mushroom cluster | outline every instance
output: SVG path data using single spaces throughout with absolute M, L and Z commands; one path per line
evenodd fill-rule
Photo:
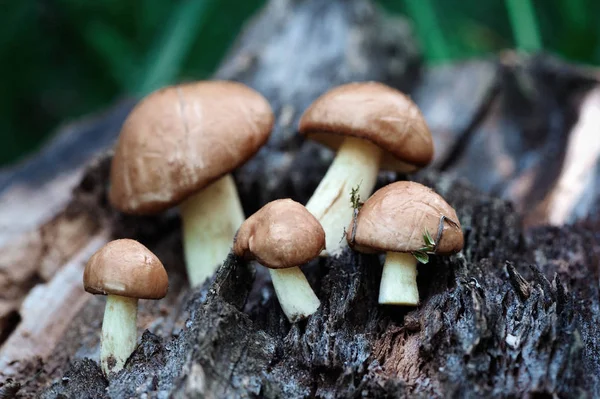
M 411 99 L 399 91 L 377 82 L 344 84 L 327 92 L 317 99 L 302 115 L 299 126 L 300 133 L 338 151 L 335 158 L 323 179 L 306 205 L 307 209 L 314 214 L 324 227 L 327 238 L 327 251 L 332 255 L 339 254 L 345 241 L 341 239 L 352 217 L 353 209 L 347 195 L 351 189 L 357 187 L 357 194 L 362 198 L 368 198 L 375 186 L 377 176 L 380 169 L 402 172 L 412 172 L 427 165 L 433 159 L 433 142 L 430 132 L 418 107 Z
M 159 213 L 177 205 L 182 219 L 184 256 L 190 285 L 196 287 L 211 277 L 230 252 L 246 261 L 256 261 L 269 269 L 273 287 L 283 313 L 292 324 L 318 312 L 320 301 L 300 268 L 320 256 L 336 256 L 348 245 L 353 250 L 367 253 L 386 252 L 378 303 L 397 305 L 419 305 L 416 262 L 426 262 L 429 254 L 451 254 L 462 250 L 463 238 L 460 223 L 454 210 L 442 197 L 421 184 L 405 181 L 389 184 L 372 195 L 380 169 L 409 173 L 426 166 L 433 157 L 432 137 L 419 109 L 406 95 L 383 84 L 374 82 L 352 83 L 337 87 L 319 97 L 303 114 L 299 123 L 299 133 L 338 151 L 335 159 L 306 206 L 289 199 L 272 200 L 246 220 L 231 172 L 245 163 L 267 142 L 274 123 L 272 108 L 262 95 L 241 83 L 222 81 L 208 81 L 171 86 L 150 94 L 135 107 L 123 125 L 112 162 L 109 200 L 115 208 L 125 213 L 142 215 Z M 109 243 L 92 256 L 86 266 L 83 279 L 86 292 L 107 295 L 101 339 L 101 367 L 106 375 L 121 370 L 137 343 L 137 299 L 160 299 L 166 295 L 168 287 L 167 273 L 161 262 L 147 247 L 132 239 L 120 239 Z
M 240 83 L 223 81 L 207 81 L 168 87 L 154 92 L 141 101 L 132 111 L 124 123 L 116 146 L 111 168 L 109 200 L 121 212 L 140 215 L 157 213 L 179 205 L 183 227 L 183 242 L 188 278 L 192 286 L 197 286 L 211 276 L 229 252 L 232 239 L 245 217 L 233 178 L 230 173 L 251 158 L 269 138 L 274 121 L 272 110 L 266 99 L 256 91 Z

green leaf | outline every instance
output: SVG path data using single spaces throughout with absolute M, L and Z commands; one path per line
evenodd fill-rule
M 417 260 L 419 262 L 423 264 L 427 264 L 429 260 L 429 257 L 427 253 L 419 251 L 415 251 L 411 253 Z
M 435 242 L 431 236 L 427 229 L 426 229 L 424 234 L 423 237 L 425 243 L 427 247 L 433 247 L 435 246 Z
M 353 208 L 356 209 L 360 208 L 362 206 L 362 202 L 360 200 L 360 195 L 358 192 L 360 188 L 360 184 L 359 183 L 356 187 L 351 189 L 350 197 L 350 201 L 352 205 Z

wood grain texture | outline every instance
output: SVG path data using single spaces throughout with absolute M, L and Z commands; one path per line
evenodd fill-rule
M 111 147 L 118 135 L 122 123 L 133 105 L 133 100 L 123 100 L 106 111 L 70 124 L 58 130 L 54 138 L 35 155 L 8 169 L 0 170 L 0 247 L 20 235 L 32 230 L 56 216 L 71 201 L 71 191 L 83 177 L 85 166 L 98 157 L 100 153 Z
M 67 263 L 49 283 L 38 285 L 31 290 L 21 305 L 19 312 L 22 320 L 6 342 L 0 348 L 0 376 L 7 377 L 17 375 L 20 370 L 27 369 L 28 364 L 47 361 L 48 356 L 51 355 L 58 341 L 62 339 L 63 335 L 71 320 L 91 297 L 84 291 L 82 283 L 82 275 L 85 264 L 92 254 L 108 241 L 108 234 L 100 234 L 92 239 L 68 264 Z

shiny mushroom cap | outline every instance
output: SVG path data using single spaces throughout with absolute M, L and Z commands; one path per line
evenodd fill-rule
M 435 241 L 440 224 L 441 217 L 445 216 L 441 237 L 435 248 L 435 254 L 450 254 L 460 251 L 463 246 L 463 236 L 460 223 L 454 209 L 438 194 L 429 188 L 418 183 L 406 181 L 400 181 L 386 186 L 375 192 L 363 205 L 356 219 L 356 233 L 352 243 L 352 236 L 355 225 L 353 220 L 348 230 L 347 235 L 348 243 L 360 252 L 408 252 L 417 251 L 426 246 L 423 237 L 427 231 Z
M 371 141 L 385 151 L 381 162 L 382 169 L 397 170 L 417 169 L 430 163 L 433 157 L 433 139 L 424 118 L 416 104 L 408 97 L 401 92 L 378 82 L 366 82 L 346 84 L 330 90 L 314 101 L 301 117 L 299 128 L 300 133 L 334 149 L 338 149 L 346 135 Z
M 86 264 L 83 279 L 85 290 L 93 294 L 100 294 L 105 295 L 110 294 L 139 299 L 160 299 L 166 295 L 168 288 L 168 276 L 160 260 L 147 248 L 135 240 L 127 239 L 120 239 L 109 242 L 94 254 Z
M 138 214 L 149 214 L 159 212 L 175 205 L 219 178 L 240 166 L 253 156 L 268 139 L 274 123 L 273 112 L 267 100 L 256 91 L 240 83 L 225 81 L 204 81 L 163 88 L 150 94 L 134 108 L 123 125 L 112 162 L 111 175 L 110 201 L 118 209 L 124 212 Z
M 236 236 L 233 249 L 236 255 L 249 260 L 254 259 L 265 266 L 274 269 L 288 268 L 302 265 L 317 257 L 325 246 L 325 232 L 316 218 L 301 204 L 290 199 L 283 199 L 270 202 L 246 220 L 239 229 Z

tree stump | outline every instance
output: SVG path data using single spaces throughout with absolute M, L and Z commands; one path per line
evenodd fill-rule
M 338 258 L 317 259 L 303 269 L 323 305 L 309 320 L 290 325 L 280 309 L 266 270 L 230 255 L 212 281 L 193 291 L 188 288 L 183 265 L 179 219 L 176 211 L 145 218 L 120 215 L 106 201 L 111 146 L 133 101 L 124 101 L 106 113 L 64 129 L 37 157 L 0 174 L 2 228 L 0 261 L 0 397 L 79 398 L 294 397 L 530 397 L 541 395 L 564 397 L 600 396 L 599 270 L 600 244 L 598 211 L 600 142 L 598 138 L 600 99 L 597 70 L 571 65 L 546 55 L 530 57 L 507 52 L 495 58 L 423 70 L 408 24 L 386 16 L 366 0 L 290 0 L 270 2 L 245 30 L 215 77 L 241 81 L 262 92 L 270 100 L 278 120 L 269 144 L 234 175 L 247 216 L 270 200 L 290 197 L 305 204 L 325 172 L 333 154 L 317 145 L 303 140 L 295 133 L 298 118 L 311 101 L 330 87 L 349 81 L 379 80 L 410 93 L 421 108 L 435 137 L 436 155 L 432 168 L 411 177 L 381 172 L 378 187 L 407 177 L 432 187 L 456 209 L 465 233 L 465 250 L 450 258 L 433 257 L 429 264 L 419 266 L 418 281 L 421 303 L 418 307 L 387 307 L 376 304 L 382 265 L 380 257 L 345 250 Z M 97 364 L 104 299 L 84 293 L 81 280 L 82 267 L 93 250 L 116 236 L 139 239 L 159 256 L 170 274 L 170 291 L 164 301 L 141 301 L 138 325 L 142 339 L 123 370 L 106 380 Z

